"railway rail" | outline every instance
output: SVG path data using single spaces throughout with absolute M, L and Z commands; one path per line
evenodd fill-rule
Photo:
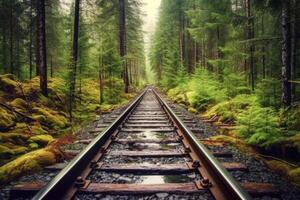
M 194 195 L 206 195 L 207 199 L 228 200 L 239 199 L 243 200 L 262 195 L 272 195 L 277 193 L 271 184 L 245 182 L 239 183 L 230 175 L 229 171 L 239 170 L 247 172 L 247 168 L 240 163 L 224 162 L 219 162 L 217 158 L 231 156 L 228 152 L 208 150 L 191 131 L 193 128 L 188 128 L 187 124 L 194 124 L 193 120 L 186 118 L 180 119 L 172 109 L 154 88 L 148 87 L 118 116 L 112 124 L 100 133 L 66 166 L 59 164 L 51 167 L 60 171 L 54 179 L 47 184 L 39 183 L 26 183 L 15 186 L 11 191 L 12 196 L 34 195 L 33 199 L 85 199 L 83 195 L 111 194 L 142 195 L 162 193 L 179 194 L 188 197 Z M 108 176 L 113 176 L 117 174 L 131 174 L 131 177 L 138 177 L 133 181 L 127 180 L 107 182 L 103 179 Z M 194 132 L 201 131 L 194 128 Z M 117 157 L 123 159 L 113 159 Z M 153 158 L 149 162 L 148 158 Z

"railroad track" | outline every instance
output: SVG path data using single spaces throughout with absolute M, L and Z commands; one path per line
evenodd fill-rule
M 182 116 L 182 121 L 169 106 L 153 88 L 147 88 L 128 106 L 126 110 L 117 117 L 113 123 L 94 138 L 67 166 L 61 163 L 47 168 L 53 170 L 61 170 L 54 179 L 47 184 L 41 183 L 22 183 L 11 189 L 11 198 L 28 196 L 37 199 L 99 199 L 99 194 L 122 195 L 132 196 L 137 195 L 142 196 L 146 195 L 157 194 L 156 199 L 163 199 L 171 193 L 185 199 L 215 199 L 219 200 L 250 199 L 257 196 L 278 194 L 276 190 L 272 185 L 263 183 L 253 183 L 245 181 L 237 184 L 228 171 L 243 171 L 247 174 L 247 167 L 240 163 L 226 162 L 220 162 L 216 159 L 230 157 L 230 153 L 222 151 L 209 151 L 196 137 L 190 130 L 201 132 L 193 127 L 194 121 L 188 117 Z

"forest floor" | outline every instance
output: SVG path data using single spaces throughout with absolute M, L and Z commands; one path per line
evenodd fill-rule
M 17 81 L 13 75 L 8 74 L 0 76 L 0 182 L 5 182 L 16 177 L 25 172 L 33 171 L 37 170 L 46 165 L 52 164 L 60 160 L 65 156 L 63 152 L 59 150 L 59 146 L 72 141 L 74 133 L 81 127 L 94 120 L 99 116 L 125 104 L 135 95 L 135 93 L 125 94 L 119 91 L 109 91 L 112 93 L 120 92 L 120 98 L 106 101 L 102 104 L 99 104 L 99 97 L 98 82 L 91 79 L 84 79 L 82 83 L 81 93 L 77 98 L 77 105 L 74 111 L 73 125 L 70 124 L 67 106 L 67 89 L 65 81 L 59 78 L 51 78 L 49 81 L 49 96 L 45 97 L 40 93 L 38 77 L 28 81 Z
M 292 108 L 285 111 L 281 111 L 278 122 L 273 121 L 275 123 L 288 125 L 289 126 L 280 128 L 279 136 L 268 135 L 268 133 L 273 131 L 268 124 L 261 123 L 262 128 L 256 127 L 259 120 L 268 119 L 267 113 L 260 113 L 255 111 L 251 111 L 251 103 L 256 100 L 250 95 L 238 96 L 235 98 L 207 106 L 206 109 L 197 109 L 191 101 L 191 92 L 177 88 L 175 88 L 166 92 L 169 99 L 174 102 L 184 107 L 190 112 L 194 113 L 200 119 L 204 122 L 209 123 L 218 128 L 217 135 L 210 137 L 210 139 L 230 144 L 236 147 L 241 151 L 248 154 L 253 157 L 262 161 L 270 168 L 288 178 L 290 182 L 299 187 L 300 187 L 300 131 L 297 131 L 300 124 L 300 106 L 295 104 Z M 267 145 L 262 145 L 262 143 L 251 143 L 251 140 L 240 134 L 241 129 L 254 129 L 253 134 L 259 135 L 255 139 L 259 141 L 272 141 Z M 237 119 L 241 113 L 250 118 L 249 121 L 245 120 L 243 125 L 237 122 Z M 258 138 L 260 137 L 265 137 L 262 139 Z

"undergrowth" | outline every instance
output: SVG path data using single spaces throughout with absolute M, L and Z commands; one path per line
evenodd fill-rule
M 76 105 L 73 116 L 73 125 L 71 124 L 67 106 L 68 104 L 67 96 L 68 90 L 66 82 L 60 78 L 52 78 L 48 80 L 49 94 L 47 98 L 40 93 L 39 78 L 37 77 L 30 80 L 20 81 L 16 79 L 12 74 L 0 75 L 0 159 L 0 166 L 28 152 L 45 147 L 57 138 L 63 135 L 74 132 L 83 125 L 94 119 L 97 115 L 101 115 L 101 113 L 110 111 L 131 99 L 134 94 L 123 95 L 122 79 L 114 78 L 104 82 L 104 102 L 100 103 L 100 97 L 99 84 L 97 80 L 89 79 L 83 79 L 81 83 L 82 88 L 78 88 L 76 99 Z
M 217 117 L 217 123 L 221 123 L 236 125 L 235 136 L 245 140 L 248 144 L 268 150 L 274 146 L 287 144 L 296 148 L 300 147 L 299 140 L 295 139 L 300 132 L 300 106 L 296 105 L 292 108 L 285 110 L 280 109 L 280 87 L 278 81 L 271 79 L 266 79 L 259 82 L 255 92 L 251 91 L 246 82 L 243 74 L 239 74 L 224 70 L 224 79 L 221 79 L 213 73 L 203 69 L 198 69 L 190 78 L 183 82 L 176 82 L 177 86 L 168 89 L 167 94 L 174 101 L 186 105 L 191 110 L 195 109 L 205 117 L 209 119 Z

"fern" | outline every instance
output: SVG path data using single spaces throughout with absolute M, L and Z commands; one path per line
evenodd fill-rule
M 275 143 L 281 140 L 281 136 L 280 132 L 278 115 L 273 108 L 269 107 L 263 108 L 257 102 L 247 110 L 244 111 L 238 116 L 237 121 L 238 128 L 237 131 L 238 135 L 246 140 L 249 144 L 256 145 L 261 147 L 268 148 Z

